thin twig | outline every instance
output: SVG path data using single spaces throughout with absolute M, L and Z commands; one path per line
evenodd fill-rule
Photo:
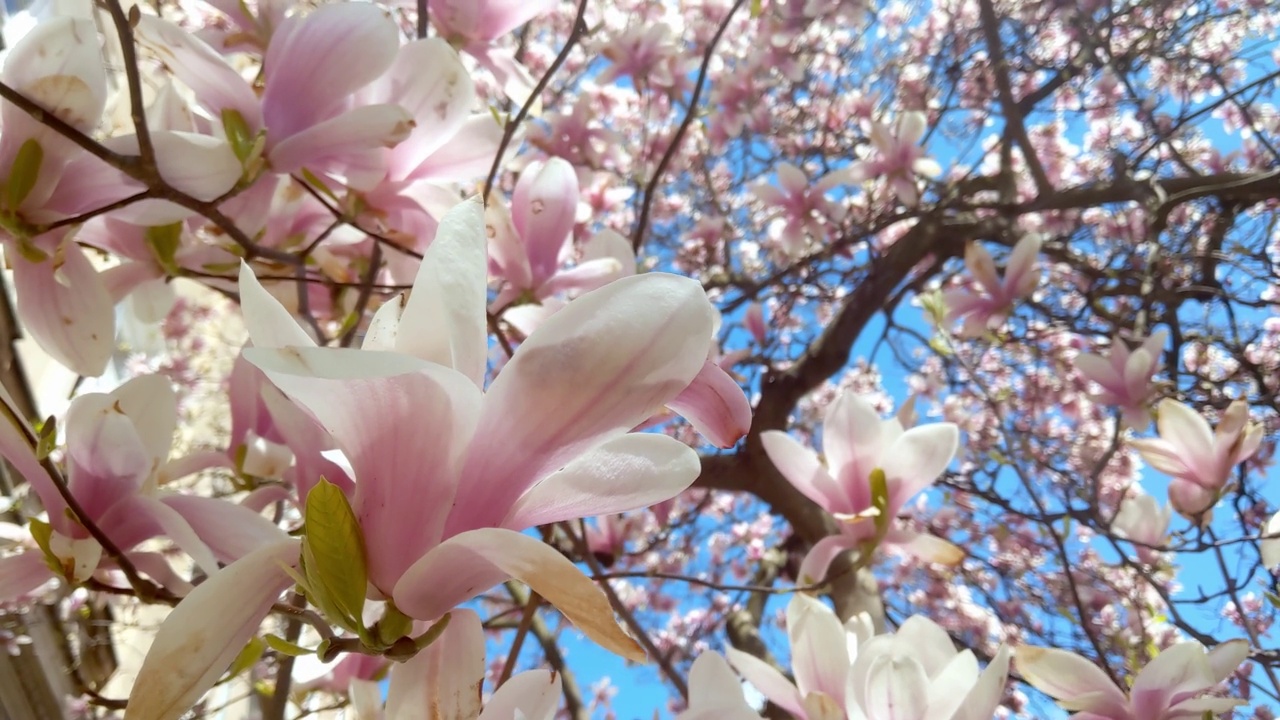
M 570 33 L 562 49 L 536 85 L 529 97 L 522 105 L 515 118 L 507 123 L 493 163 L 484 185 L 482 199 L 487 205 L 506 150 L 518 128 L 530 112 L 532 107 L 548 84 L 553 76 L 567 59 L 569 54 L 578 41 L 586 33 L 585 14 L 589 0 L 580 0 Z
M 737 0 L 717 29 L 704 54 L 695 88 L 685 115 L 682 121 L 653 174 L 646 185 L 643 202 L 632 237 L 632 250 L 638 252 L 643 240 L 657 187 L 681 143 L 695 116 L 709 72 L 709 67 L 717 46 L 737 11 L 746 4 L 746 0 Z

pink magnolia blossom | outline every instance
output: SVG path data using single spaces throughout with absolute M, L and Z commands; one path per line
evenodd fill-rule
M 744 315 L 744 325 L 757 344 L 762 346 L 767 343 L 767 334 L 768 330 L 764 317 L 763 307 L 757 301 L 749 304 Z
M 371 189 L 386 176 L 388 162 L 384 151 L 411 136 L 414 118 L 399 103 L 357 104 L 356 96 L 391 68 L 401 50 L 397 25 L 380 7 L 363 3 L 339 3 L 320 6 L 309 13 L 290 16 L 273 32 L 264 60 L 265 83 L 261 98 L 213 48 L 173 24 L 152 16 L 142 15 L 137 30 L 139 40 L 160 56 L 176 78 L 193 90 L 197 102 L 214 117 L 225 134 L 227 113 L 235 112 L 251 139 L 265 133 L 261 154 L 274 172 L 288 174 L 304 169 L 339 179 L 354 189 Z M 433 72 L 417 73 L 414 82 L 430 86 L 437 78 Z M 413 97 L 419 91 L 407 86 L 402 92 Z
M 934 160 L 925 156 L 923 149 L 918 144 L 927 129 L 927 117 L 922 112 L 906 112 L 901 115 L 895 127 L 879 122 L 873 122 L 870 135 L 872 150 L 867 158 L 849 166 L 847 179 L 852 183 L 884 177 L 892 192 L 907 206 L 916 206 L 920 199 L 916 176 L 935 178 L 942 174 L 941 166 Z
M 779 235 L 783 247 L 791 257 L 803 255 L 808 239 L 818 243 L 826 239 L 830 227 L 843 219 L 845 213 L 843 207 L 826 197 L 828 192 L 850 181 L 849 172 L 831 172 L 812 184 L 803 170 L 787 162 L 780 162 L 776 168 L 777 186 L 762 181 L 754 186 L 754 194 L 774 211 L 771 216 L 781 223 Z
M 146 539 L 167 536 L 206 572 L 216 572 L 220 562 L 233 562 L 264 542 L 285 537 L 280 530 L 248 508 L 220 500 L 167 493 L 160 488 L 169 480 L 196 468 L 180 459 L 169 461 L 173 433 L 177 424 L 176 397 L 165 378 L 151 374 L 133 379 L 110 393 L 91 393 L 76 398 L 66 412 L 66 483 L 87 517 L 127 556 L 163 585 L 176 577 L 160 555 L 132 550 Z M 50 548 L 61 568 L 56 574 L 37 549 L 0 559 L 0 573 L 7 581 L 0 585 L 0 602 L 18 598 L 55 577 L 80 584 L 108 566 L 101 546 L 69 512 L 68 505 L 35 455 L 32 430 L 20 421 L 10 396 L 2 394 L 10 420 L 0 424 L 0 452 L 29 482 L 45 508 L 52 531 Z M 180 584 L 171 589 L 182 591 L 187 588 Z
M 1152 467 L 1173 477 L 1169 489 L 1170 502 L 1175 510 L 1189 518 L 1204 517 L 1217 501 L 1228 483 L 1235 466 L 1251 457 L 1259 450 L 1264 434 L 1264 427 L 1259 423 L 1249 421 L 1249 405 L 1241 400 L 1233 401 L 1225 412 L 1215 432 L 1201 415 L 1187 406 L 1172 399 L 1164 399 L 1157 407 L 1158 438 L 1135 440 L 1129 442 Z
M 526 339 L 487 390 L 484 385 L 487 348 L 485 254 L 482 209 L 472 200 L 446 213 L 410 293 L 381 306 L 360 349 L 317 347 L 307 333 L 259 283 L 246 263 L 240 277 L 241 301 L 253 346 L 243 355 L 332 435 L 354 473 L 352 508 L 363 537 L 371 596 L 390 599 L 401 612 L 420 620 L 435 620 L 486 589 L 511 577 L 525 582 L 602 646 L 636 660 L 644 653 L 616 624 L 604 594 L 563 555 L 520 530 L 557 521 L 647 507 L 684 491 L 699 473 L 699 459 L 689 447 L 666 436 L 628 432 L 687 387 L 702 367 L 715 316 L 701 286 L 690 279 L 655 273 L 623 279 L 571 301 Z M 185 707 L 208 688 L 229 659 L 226 646 L 244 638 L 217 630 L 224 624 L 242 629 L 262 620 L 271 604 L 251 603 L 257 615 L 243 614 L 243 603 L 226 603 L 221 579 L 237 562 L 202 585 L 192 610 L 185 602 L 161 628 L 157 640 L 166 652 L 148 654 L 136 687 L 148 687 L 147 708 Z M 283 567 L 262 583 L 262 593 L 278 592 L 289 584 Z M 198 653 L 176 654 L 182 637 L 194 634 L 206 640 Z M 170 681 L 161 674 L 174 663 L 182 667 Z
M 1039 283 L 1040 275 L 1036 270 L 1036 260 L 1041 244 L 1040 236 L 1028 233 L 1013 248 L 1003 277 L 999 276 L 989 252 L 978 243 L 971 243 L 966 249 L 965 263 L 972 277 L 973 289 L 964 287 L 952 288 L 942 294 L 947 309 L 945 320 L 949 324 L 964 319 L 962 335 L 978 338 L 988 331 L 997 329 L 1005 322 L 1016 301 L 1031 294 Z
M 1150 563 L 1156 559 L 1157 548 L 1165 546 L 1169 538 L 1169 530 L 1173 509 L 1168 503 L 1161 507 L 1154 497 L 1137 490 L 1123 498 L 1112 522 L 1112 528 L 1118 536 L 1126 538 L 1138 543 L 1136 547 L 1140 560 Z
M 1003 645 L 986 669 L 981 671 L 971 650 L 957 652 L 947 632 L 923 616 L 910 616 L 894 634 L 872 635 L 869 618 L 855 618 L 842 625 L 832 610 L 818 600 L 798 593 L 787 607 L 787 622 L 795 684 L 757 657 L 731 648 L 726 651 L 730 664 L 771 701 L 801 720 L 989 720 L 1003 696 L 1008 668 L 1009 652 Z
M 765 451 L 780 473 L 805 495 L 842 522 L 842 533 L 819 540 L 802 564 L 801 576 L 817 582 L 825 576 L 828 566 L 838 553 L 878 539 L 870 476 L 874 470 L 884 471 L 888 493 L 888 531 L 879 541 L 931 562 L 954 563 L 963 555 L 959 549 L 936 536 L 911 530 L 899 524 L 896 519 L 908 500 L 934 483 L 957 453 L 959 438 L 958 428 L 949 422 L 905 429 L 897 418 L 882 420 L 870 404 L 852 392 L 844 392 L 828 407 L 821 436 L 828 466 L 823 467 L 816 454 L 782 431 L 767 431 L 760 435 Z
M 1018 647 L 1015 652 L 1015 664 L 1020 674 L 1034 686 L 1054 698 L 1078 720 L 1198 720 L 1206 713 L 1216 717 L 1243 703 L 1243 700 L 1206 695 L 1240 666 L 1249 656 L 1249 643 L 1243 640 L 1234 640 L 1219 645 L 1209 651 L 1197 642 L 1182 642 L 1165 649 L 1140 671 L 1127 692 L 1119 687 L 1098 667 L 1086 659 L 1068 651 L 1030 646 Z
M 586 259 L 570 269 L 561 270 L 563 259 L 572 247 L 570 242 L 575 224 L 580 195 L 577 173 L 569 163 L 559 158 L 552 158 L 544 162 L 535 161 L 524 170 L 515 188 L 509 218 L 499 206 L 489 210 L 489 230 L 493 239 L 490 249 L 493 270 L 504 282 L 493 304 L 495 309 L 501 310 L 524 296 L 535 301 L 543 301 L 560 293 L 579 293 L 600 287 L 623 275 L 626 266 L 634 272 L 634 259 L 628 246 L 629 263 L 615 258 L 612 253 L 593 259 Z
M 1081 353 L 1075 360 L 1078 369 L 1084 377 L 1100 385 L 1103 391 L 1096 395 L 1097 402 L 1121 408 L 1123 422 L 1134 430 L 1140 432 L 1146 429 L 1150 421 L 1147 408 L 1147 401 L 1152 391 L 1151 385 L 1152 377 L 1162 367 L 1161 354 L 1168 335 L 1163 330 L 1152 334 L 1137 349 L 1130 351 L 1128 346 L 1119 336 L 1113 339 L 1109 352 L 1105 357 L 1095 354 Z

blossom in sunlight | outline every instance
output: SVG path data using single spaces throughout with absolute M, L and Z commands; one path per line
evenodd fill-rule
M 207 573 L 217 572 L 220 562 L 233 562 L 263 543 L 283 538 L 285 534 L 249 508 L 222 500 L 172 493 L 162 489 L 165 482 L 198 469 L 184 459 L 168 459 L 177 422 L 176 395 L 164 377 L 151 375 L 134 378 L 112 392 L 83 394 L 70 403 L 65 422 L 67 486 L 89 520 L 143 572 L 179 595 L 191 587 L 180 580 L 163 554 L 134 549 L 146 539 L 167 536 Z M 37 458 L 34 446 L 35 433 L 22 422 L 11 397 L 0 389 L 8 421 L 0 424 L 0 452 L 28 481 L 47 512 L 48 522 L 32 526 L 32 533 L 47 549 L 29 546 L 21 553 L 0 559 L 0 604 L 19 599 L 54 578 L 80 584 L 114 565 L 100 544 L 73 515 L 51 476 Z
M 955 563 L 964 555 L 957 547 L 933 535 L 908 529 L 895 520 L 910 499 L 933 484 L 954 458 L 959 445 L 959 429 L 952 423 L 940 423 L 906 429 L 897 418 L 881 419 L 869 402 L 851 392 L 842 393 L 827 409 L 822 434 L 826 468 L 815 453 L 782 431 L 765 431 L 760 438 L 771 461 L 789 482 L 841 522 L 842 533 L 819 540 L 802 564 L 801 577 L 815 582 L 823 579 L 830 564 L 839 553 L 872 542 L 895 546 L 912 555 L 931 562 Z M 873 476 L 882 475 L 887 493 L 883 508 L 877 508 L 873 494 Z
M 628 432 L 686 389 L 703 367 L 714 327 L 714 312 L 701 286 L 694 280 L 655 272 L 622 279 L 571 301 L 530 334 L 486 389 L 486 266 L 482 209 L 474 200 L 451 209 L 424 258 L 412 292 L 381 306 L 360 349 L 319 347 L 244 265 L 240 277 L 241 302 L 253 344 L 243 355 L 332 435 L 354 473 L 352 496 L 325 484 L 324 503 L 350 504 L 353 563 L 363 566 L 371 592 L 414 620 L 434 620 L 493 585 L 513 577 L 528 584 L 597 643 L 632 659 L 644 654 L 616 624 L 604 594 L 563 555 L 520 530 L 559 521 L 647 507 L 682 492 L 696 477 L 700 466 L 694 450 L 668 436 Z M 167 651 L 147 655 L 133 699 L 148 709 L 140 718 L 163 717 L 150 709 L 193 703 L 225 666 L 227 646 L 245 638 L 219 629 L 257 627 L 271 603 L 228 601 L 240 588 L 232 584 L 237 562 L 200 585 L 200 593 L 173 613 L 185 621 L 164 623 L 156 643 Z M 280 561 L 292 551 L 270 546 L 243 562 L 255 576 L 264 569 L 253 565 L 277 563 L 275 574 L 254 589 L 270 596 L 291 583 Z M 200 653 L 176 654 L 182 636 L 206 636 Z M 309 532 L 303 543 L 323 541 Z
M 1203 417 L 1189 407 L 1172 399 L 1164 399 L 1157 407 L 1158 438 L 1131 440 L 1131 444 L 1153 468 L 1173 477 L 1169 487 L 1169 497 L 1173 508 L 1186 517 L 1207 519 L 1208 512 L 1218 500 L 1228 483 L 1235 467 L 1251 457 L 1259 450 L 1264 434 L 1264 428 L 1260 423 L 1249 421 L 1249 405 L 1243 400 L 1233 401 L 1224 413 L 1215 432 Z
M 873 636 L 869 620 L 864 616 L 841 624 L 833 611 L 820 601 L 799 593 L 788 604 L 787 621 L 795 683 L 755 656 L 730 648 L 727 657 L 736 670 L 772 702 L 802 720 L 988 720 L 1003 697 L 1009 662 L 1008 649 L 1002 646 L 985 670 L 980 670 L 972 650 L 957 652 L 948 633 L 924 616 L 910 616 L 894 633 Z
M 934 160 L 926 156 L 923 148 L 918 145 L 927 128 L 927 117 L 922 112 L 905 112 L 900 116 L 896 125 L 892 126 L 882 122 L 873 122 L 870 137 L 872 149 L 866 158 L 848 167 L 846 180 L 853 182 L 884 178 L 892 191 L 907 207 L 919 204 L 918 176 L 934 179 L 941 175 L 943 168 Z
M 951 324 L 963 319 L 962 335 L 976 338 L 1003 325 L 1017 301 L 1030 295 L 1039 284 L 1040 274 L 1037 270 L 1036 259 L 1041 247 L 1040 236 L 1028 233 L 1013 247 L 1003 278 L 997 271 L 992 257 L 982 245 L 976 242 L 970 243 L 966 249 L 965 264 L 971 276 L 972 287 L 959 287 L 946 290 L 942 295 L 946 309 L 945 322 Z
M 1243 640 L 1233 640 L 1221 644 L 1208 651 L 1198 642 L 1182 642 L 1163 650 L 1139 672 L 1127 691 L 1119 687 L 1093 662 L 1068 651 L 1023 645 L 1015 650 L 1015 666 L 1026 681 L 1055 699 L 1078 720 L 1151 720 L 1198 719 L 1206 715 L 1217 717 L 1246 701 L 1207 694 L 1239 668 L 1249 655 L 1249 643 Z
M 1129 346 L 1119 337 L 1114 338 L 1107 356 L 1083 353 L 1075 358 L 1077 368 L 1083 376 L 1101 386 L 1103 391 L 1095 396 L 1098 402 L 1121 408 L 1123 422 L 1134 430 L 1140 432 L 1146 429 L 1150 421 L 1147 402 L 1152 390 L 1151 384 L 1152 378 L 1162 367 L 1161 356 L 1168 334 L 1162 330 L 1151 335 L 1136 349 L 1130 351 Z
M 1156 499 L 1152 496 L 1137 490 L 1123 498 L 1112 522 L 1112 527 L 1116 534 L 1134 542 L 1140 559 L 1146 562 L 1152 562 L 1155 558 L 1156 549 L 1167 544 L 1173 508 L 1167 504 L 1161 507 Z

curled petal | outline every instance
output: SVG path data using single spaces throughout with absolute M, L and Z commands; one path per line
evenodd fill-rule
M 538 540 L 509 530 L 484 528 L 453 536 L 430 551 L 406 571 L 392 593 L 396 606 L 410 616 L 422 619 L 436 618 L 499 583 L 512 578 L 522 581 L 556 608 L 597 644 L 628 659 L 642 662 L 646 655 L 638 644 L 617 625 L 609 602 L 596 585 L 559 552 Z
M 296 564 L 299 554 L 297 541 L 288 540 L 264 547 L 219 571 L 197 587 L 172 611 L 161 626 L 134 682 L 125 714 L 126 720 L 172 720 L 180 715 L 210 689 L 253 635 L 279 595 L 295 582 L 282 568 Z
M 700 433 L 719 448 L 730 448 L 749 431 L 752 417 L 752 409 L 743 391 L 736 381 L 719 365 L 708 360 L 690 385 L 683 390 L 667 407 L 689 420 Z
M 51 258 L 34 263 L 18 252 L 6 253 L 13 265 L 18 314 L 33 337 L 54 359 L 78 374 L 95 377 L 103 373 L 114 349 L 115 325 L 113 304 L 102 278 L 78 245 L 69 239 L 63 239 Z

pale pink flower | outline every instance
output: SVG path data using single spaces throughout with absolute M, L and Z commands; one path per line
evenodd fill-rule
M 1119 687 L 1096 665 L 1086 659 L 1068 651 L 1030 646 L 1018 647 L 1015 652 L 1015 664 L 1021 675 L 1035 687 L 1059 701 L 1060 706 L 1075 713 L 1072 717 L 1081 720 L 1197 720 L 1207 713 L 1215 717 L 1243 704 L 1243 700 L 1205 695 L 1234 672 L 1249 656 L 1249 644 L 1243 640 L 1234 640 L 1219 645 L 1209 651 L 1197 642 L 1182 642 L 1162 651 L 1137 676 L 1127 692 Z
M 947 309 L 945 320 L 949 325 L 963 318 L 964 323 L 961 334 L 971 337 L 978 337 L 1003 325 L 1016 302 L 1032 293 L 1039 284 L 1040 274 L 1037 270 L 1036 259 L 1041 247 L 1040 236 L 1028 233 L 1013 248 L 1003 278 L 998 274 L 991 256 L 985 248 L 978 243 L 971 243 L 966 249 L 965 263 L 972 277 L 972 287 L 956 287 L 943 292 L 943 300 Z
M 895 519 L 910 499 L 933 484 L 953 459 L 958 449 L 959 429 L 952 423 L 941 423 L 905 429 L 897 418 L 882 420 L 870 404 L 852 392 L 845 392 L 828 407 L 821 432 L 827 467 L 823 467 L 817 455 L 783 431 L 766 431 L 760 436 L 766 453 L 782 475 L 805 495 L 841 521 L 842 533 L 819 540 L 802 564 L 801 575 L 811 581 L 821 580 L 835 555 L 878 537 L 872 496 L 871 475 L 876 469 L 884 472 L 888 491 L 886 535 L 878 541 L 930 561 L 954 563 L 964 555 L 957 547 L 933 535 L 909 530 Z
M 1233 468 L 1259 451 L 1265 428 L 1259 423 L 1249 421 L 1249 406 L 1243 399 L 1232 402 L 1225 412 L 1215 432 L 1201 415 L 1187 406 L 1172 399 L 1164 399 L 1157 408 L 1157 422 L 1158 438 L 1134 440 L 1129 442 L 1152 467 L 1173 477 L 1169 490 L 1170 501 L 1176 511 L 1190 518 L 1205 516 L 1217 501 L 1229 481 Z
M 88 518 L 125 554 L 164 584 L 173 574 L 158 554 L 133 551 L 143 540 L 167 536 L 207 573 L 217 572 L 220 562 L 232 562 L 264 543 L 285 537 L 283 532 L 249 508 L 216 499 L 167 493 L 160 488 L 165 482 L 200 468 L 183 459 L 168 459 L 177 419 L 176 397 L 166 378 L 150 374 L 131 380 L 110 393 L 89 393 L 73 400 L 65 420 L 67 485 Z M 0 392 L 10 420 L 0 424 L 0 452 L 24 477 L 40 499 L 52 528 L 51 549 L 62 570 L 55 574 L 37 550 L 0 559 L 0 602 L 23 595 L 56 576 L 73 583 L 83 582 L 108 565 L 101 546 L 71 514 L 67 503 L 35 456 L 30 428 L 15 419 L 21 417 L 7 393 Z
M 534 18 L 549 12 L 556 7 L 554 0 L 530 0 L 526 2 L 512 2 L 508 0 L 429 0 L 429 18 L 441 36 L 454 46 L 474 57 L 480 65 L 492 72 L 505 93 L 518 105 L 527 100 L 536 83 L 526 68 L 517 61 L 512 49 L 496 47 L 494 42 Z
M 771 217 L 781 221 L 780 238 L 783 247 L 790 256 L 797 257 L 804 253 L 807 239 L 818 243 L 825 240 L 831 227 L 842 220 L 845 213 L 843 207 L 827 197 L 827 193 L 839 186 L 850 182 L 849 173 L 837 171 L 828 174 L 812 184 L 803 170 L 787 162 L 780 162 L 776 168 L 777 186 L 763 180 L 752 187 L 755 195 L 772 209 Z
M 833 611 L 822 602 L 803 594 L 796 594 L 788 606 L 787 619 L 795 684 L 757 657 L 729 647 L 726 656 L 735 669 L 771 701 L 801 720 L 842 720 L 847 717 L 868 720 L 989 720 L 1003 696 L 1009 661 L 1008 649 L 1003 646 L 983 672 L 971 650 L 957 652 L 945 630 L 923 616 L 912 616 L 893 634 L 873 635 L 869 618 L 862 616 L 841 624 Z
M 1121 408 L 1123 422 L 1134 430 L 1140 432 L 1146 429 L 1150 421 L 1147 408 L 1147 401 L 1152 391 L 1151 380 L 1162 366 L 1161 355 L 1168 334 L 1162 330 L 1151 335 L 1137 349 L 1130 351 L 1129 346 L 1118 336 L 1113 339 L 1109 352 L 1106 357 L 1082 352 L 1075 360 L 1077 368 L 1084 377 L 1100 385 L 1103 390 L 1095 396 L 1100 403 Z
M 927 128 L 927 117 L 922 112 L 905 112 L 900 117 L 896 126 L 892 127 L 882 122 L 873 122 L 870 137 L 873 149 L 867 158 L 851 165 L 847 172 L 847 180 L 854 183 L 883 177 L 895 195 L 907 206 L 918 205 L 920 197 L 917 185 L 917 176 L 935 178 L 942 174 L 941 166 L 934 160 L 925 156 L 923 148 L 918 145 Z
M 1151 562 L 1156 558 L 1157 549 L 1167 544 L 1173 508 L 1167 504 L 1161 507 L 1154 497 L 1144 493 L 1136 488 L 1123 499 L 1112 522 L 1112 529 L 1119 536 L 1136 542 L 1139 558 L 1145 562 Z

